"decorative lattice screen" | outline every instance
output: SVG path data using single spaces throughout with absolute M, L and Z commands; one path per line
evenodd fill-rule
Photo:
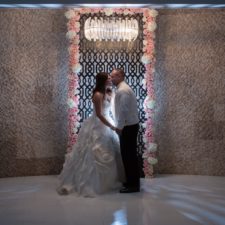
M 136 94 L 138 100 L 140 124 L 144 122 L 145 114 L 143 107 L 143 102 L 146 95 L 146 90 L 143 89 L 142 81 L 144 76 L 145 68 L 141 61 L 141 58 L 143 54 L 143 27 L 142 14 L 135 14 L 135 18 L 138 20 L 139 26 L 139 34 L 136 40 L 132 42 L 125 41 L 114 42 L 116 41 L 96 41 L 96 42 L 87 40 L 84 36 L 84 24 L 85 20 L 89 17 L 104 17 L 104 14 L 99 13 L 97 14 L 85 14 L 81 15 L 80 20 L 80 63 L 82 67 L 82 71 L 79 75 L 79 83 L 80 99 L 79 110 L 81 118 L 81 122 L 88 117 L 89 117 L 93 109 L 91 99 L 92 93 L 95 83 L 95 76 L 98 72 L 103 71 L 110 73 L 113 68 L 123 68 L 126 74 L 126 81 L 132 88 Z M 138 138 L 138 145 L 139 159 L 142 166 L 142 157 L 141 157 L 144 146 L 142 139 L 143 133 L 143 129 L 140 125 L 140 128 Z M 122 18 L 126 17 L 123 15 L 117 15 L 114 13 L 112 17 Z M 131 15 L 125 16 L 130 18 L 133 16 Z

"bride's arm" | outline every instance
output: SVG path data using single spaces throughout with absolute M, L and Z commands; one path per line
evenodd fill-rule
M 93 102 L 95 109 L 97 117 L 107 126 L 111 128 L 111 129 L 115 131 L 116 129 L 112 124 L 108 122 L 106 118 L 102 115 L 102 106 L 103 98 L 103 94 L 99 92 L 96 92 L 93 97 Z

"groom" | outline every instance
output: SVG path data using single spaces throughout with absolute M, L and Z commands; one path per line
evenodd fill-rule
M 120 139 L 120 145 L 122 158 L 125 170 L 126 182 L 123 187 L 120 191 L 120 193 L 124 193 L 139 192 L 140 190 L 139 168 L 138 164 L 137 151 L 137 136 L 139 127 L 138 122 L 139 122 L 136 96 L 132 90 L 124 80 L 126 75 L 122 69 L 114 69 L 111 74 L 111 80 L 114 85 L 117 86 L 117 91 L 116 91 L 114 103 L 115 107 L 115 119 L 117 124 L 117 130 L 116 130 L 119 135 Z

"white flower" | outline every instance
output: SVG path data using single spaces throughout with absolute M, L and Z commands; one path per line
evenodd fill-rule
M 74 44 L 79 45 L 80 41 L 80 39 L 79 38 L 75 38 L 74 40 Z
M 79 94 L 79 90 L 77 89 L 75 89 L 74 94 L 77 95 Z
M 145 137 L 143 137 L 143 142 L 146 143 L 147 143 L 147 138 Z
M 80 8 L 73 8 L 73 10 L 75 13 L 79 13 L 80 12 Z
M 146 54 L 142 56 L 141 61 L 143 64 L 147 64 L 151 62 L 150 56 Z
M 80 23 L 78 22 L 76 22 L 75 25 L 76 28 L 80 28 Z
M 158 160 L 157 159 L 152 157 L 148 157 L 147 160 L 151 165 L 153 165 L 157 164 Z
M 147 103 L 147 108 L 149 109 L 153 109 L 155 104 L 155 101 L 153 100 L 149 100 Z
M 142 158 L 148 158 L 148 153 L 145 151 L 142 156 Z
M 69 98 L 67 101 L 67 103 L 70 109 L 71 108 L 72 108 L 76 106 L 76 104 L 73 99 Z
M 149 9 L 149 14 L 151 17 L 155 17 L 159 14 L 158 13 L 156 10 L 152 9 L 150 11 Z
M 142 19 L 144 23 L 146 21 L 146 17 L 144 15 Z
M 77 133 L 78 132 L 78 128 L 76 127 L 74 127 L 73 130 L 74 133 Z
M 69 48 L 68 46 L 68 51 L 71 55 L 72 54 L 74 50 L 76 53 L 75 52 L 74 58 L 79 59 L 80 55 L 78 51 L 77 53 L 77 49 L 74 49 L 74 48 L 71 44 Z M 73 44 L 76 44 L 74 41 Z
M 108 9 L 104 9 L 104 11 L 107 17 L 108 16 L 109 16 L 113 14 L 113 9 L 111 8 L 106 8 Z
M 147 152 L 156 152 L 157 150 L 157 144 L 153 143 L 149 143 L 148 145 L 147 143 L 147 150 L 146 148 Z
M 75 124 L 75 125 L 77 128 L 80 127 L 80 123 L 77 121 Z
M 75 64 L 77 65 L 72 66 L 72 71 L 75 73 L 79 73 L 80 72 L 82 68 L 80 64 Z
M 142 82 L 143 87 L 145 90 L 146 86 L 146 79 L 143 79 Z
M 92 9 L 93 8 L 85 8 L 85 13 L 95 13 L 94 9 L 93 11 Z
M 150 30 L 148 31 L 153 32 L 155 30 L 157 26 L 155 22 L 150 22 L 152 23 L 148 23 L 147 26 L 147 30 Z
M 126 15 L 130 14 L 130 11 L 127 9 L 123 11 L 123 14 Z
M 76 36 L 76 32 L 74 31 L 68 31 L 66 34 L 66 35 L 68 39 L 72 39 Z
M 143 44 L 144 46 L 147 45 L 148 41 L 144 40 L 143 39 Z
M 146 128 L 146 126 L 147 126 L 145 122 L 142 124 L 143 129 L 144 128 Z
M 152 99 L 151 99 L 147 96 L 145 100 L 144 101 L 144 108 L 151 109 L 153 109 L 155 104 L 155 101 Z
M 75 13 L 73 10 L 68 10 L 65 14 L 65 15 L 67 19 L 71 19 L 71 18 L 75 17 L 76 14 Z

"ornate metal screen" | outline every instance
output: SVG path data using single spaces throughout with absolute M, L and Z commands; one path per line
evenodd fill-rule
M 80 20 L 81 27 L 80 32 L 80 63 L 82 67 L 82 71 L 79 75 L 79 83 L 80 99 L 79 110 L 81 118 L 81 122 L 88 117 L 92 112 L 93 108 L 91 100 L 92 92 L 95 85 L 95 76 L 97 73 L 102 71 L 110 73 L 113 68 L 123 68 L 126 74 L 126 81 L 132 88 L 136 94 L 138 100 L 140 124 L 144 122 L 145 114 L 143 107 L 143 102 L 146 95 L 146 90 L 143 89 L 142 82 L 144 76 L 145 68 L 141 61 L 141 58 L 143 54 L 143 27 L 142 14 L 135 14 L 135 18 L 139 24 L 139 32 L 138 36 L 136 40 L 132 42 L 125 41 L 114 42 L 116 41 L 90 41 L 85 38 L 84 33 L 84 26 L 85 20 L 89 17 L 104 17 L 104 14 L 99 13 L 97 14 L 85 14 L 81 15 Z M 138 137 L 138 148 L 140 163 L 142 163 L 142 153 L 144 146 L 142 139 L 143 132 L 143 128 L 140 126 Z M 126 17 L 123 15 L 119 15 L 113 14 L 112 17 L 122 18 Z M 130 15 L 127 17 L 132 18 L 132 16 Z

